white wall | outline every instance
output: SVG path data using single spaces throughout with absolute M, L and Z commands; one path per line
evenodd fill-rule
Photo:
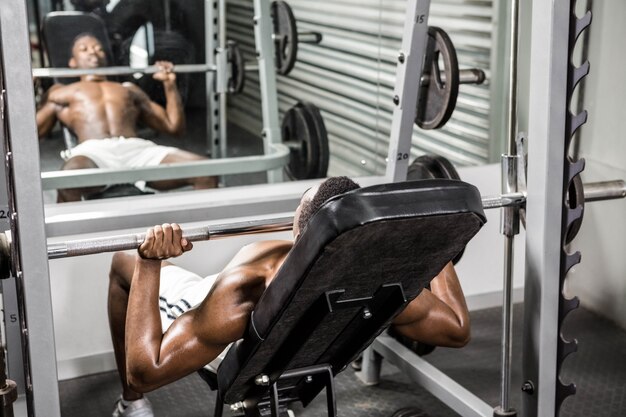
M 107 296 L 108 276 L 111 254 L 101 254 L 50 261 L 50 273 L 58 366 L 60 379 L 64 379 L 114 369 L 114 363 L 107 319 Z M 501 300 L 502 276 L 503 265 L 502 260 L 503 246 L 502 237 L 499 233 L 499 210 L 487 210 L 488 223 L 469 244 L 457 268 L 470 308 L 480 308 L 499 304 Z M 220 270 L 241 246 L 249 242 L 260 239 L 290 238 L 290 231 L 278 234 L 249 236 L 196 243 L 193 251 L 176 260 L 177 263 L 202 275 L 207 275 Z M 500 193 L 500 165 L 490 165 L 482 167 L 464 168 L 459 171 L 463 179 L 478 186 L 482 195 L 495 195 Z M 519 289 L 523 285 L 523 236 L 516 246 L 516 267 L 515 287 Z M 84 234 L 83 236 L 63 236 L 61 240 L 92 237 Z
M 582 176 L 584 182 L 618 179 L 626 179 L 626 56 L 623 45 L 626 38 L 626 27 L 623 23 L 626 12 L 626 2 L 619 0 L 595 0 L 594 5 L 588 59 L 591 64 L 590 74 L 585 81 L 585 94 L 584 107 L 589 113 L 589 121 L 581 130 L 581 156 L 586 159 L 587 164 Z M 571 247 L 582 252 L 582 262 L 573 269 L 567 283 L 567 294 L 579 296 L 583 306 L 603 314 L 626 329 L 626 200 L 617 200 L 586 204 L 582 230 Z

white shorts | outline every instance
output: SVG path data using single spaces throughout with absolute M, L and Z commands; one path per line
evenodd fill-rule
M 205 299 L 215 282 L 218 274 L 208 276 L 203 278 L 196 274 L 174 265 L 167 265 L 161 268 L 161 274 L 159 292 L 159 306 L 161 319 L 162 330 L 164 334 L 174 321 L 174 320 L 186 312 L 196 307 Z M 227 347 L 220 355 L 205 367 L 212 372 L 216 372 L 218 367 L 228 350 Z
M 164 158 L 170 153 L 177 150 L 177 148 L 158 145 L 151 141 L 139 138 L 111 137 L 113 138 L 95 139 L 90 139 L 83 142 L 71 149 L 61 153 L 65 160 L 75 156 L 84 156 L 89 158 L 100 168 L 123 168 L 146 167 L 159 165 Z
M 174 320 L 186 312 L 198 306 L 206 297 L 215 282 L 217 275 L 211 275 L 203 278 L 196 274 L 174 265 L 166 265 L 161 270 L 161 275 L 159 291 L 159 305 L 161 317 L 162 330 L 164 334 Z

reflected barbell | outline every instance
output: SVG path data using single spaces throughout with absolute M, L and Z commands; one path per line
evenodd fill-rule
M 160 71 L 160 67 L 152 65 L 152 66 L 137 68 L 126 66 L 115 66 L 86 69 L 62 68 L 34 68 L 32 72 L 34 78 L 75 78 L 88 75 L 111 76 L 132 75 L 137 73 L 147 75 L 156 73 Z M 173 73 L 192 73 L 213 72 L 217 71 L 216 65 L 202 64 L 182 64 L 173 66 Z M 245 65 L 245 71 L 249 71 L 258 70 L 258 65 Z
M 64 241 L 66 242 L 47 244 L 47 254 L 49 259 L 56 259 L 102 253 L 136 249 L 145 241 L 145 233 L 139 233 Z M 205 226 L 187 229 L 183 231 L 183 237 L 192 242 L 218 239 L 238 236 L 286 231 L 291 230 L 293 225 L 293 217 L 284 217 L 280 218 L 255 220 L 221 225 Z M 595 201 L 624 198 L 626 197 L 626 182 L 621 180 L 585 184 L 585 199 L 589 201 Z M 514 206 L 522 206 L 526 201 L 526 194 L 521 192 L 494 196 L 481 197 L 483 209 L 490 209 Z M 11 246 L 10 232 L 0 233 L 0 278 L 8 278 L 11 274 L 10 270 Z

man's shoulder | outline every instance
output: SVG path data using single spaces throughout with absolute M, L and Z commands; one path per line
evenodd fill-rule
M 265 240 L 251 243 L 242 247 L 232 260 L 231 265 L 252 265 L 258 262 L 266 262 L 281 259 L 289 252 L 293 244 L 291 241 L 285 240 Z

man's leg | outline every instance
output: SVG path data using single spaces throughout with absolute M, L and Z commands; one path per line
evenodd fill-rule
M 148 183 L 147 185 L 152 188 L 159 190 L 168 190 L 181 187 L 188 185 L 192 185 L 194 189 L 205 189 L 216 188 L 218 184 L 217 177 L 211 176 L 206 176 L 200 177 L 173 180 L 157 181 Z M 165 164 L 189 162 L 196 161 L 206 160 L 209 158 L 183 150 L 178 149 L 167 154 L 160 164 Z
M 62 203 L 62 202 L 79 201 L 81 200 L 83 196 L 101 191 L 105 187 L 90 187 L 86 188 L 59 189 L 58 191 L 57 202 Z M 89 158 L 81 155 L 77 155 L 66 161 L 62 167 L 62 170 L 88 169 L 97 168 L 99 167 Z

